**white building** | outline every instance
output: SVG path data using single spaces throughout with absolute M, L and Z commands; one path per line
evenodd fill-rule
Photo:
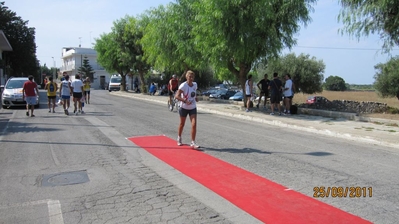
M 0 32 L 0 85 L 5 85 L 5 81 L 8 79 L 7 74 L 4 73 L 5 66 L 5 61 L 3 61 L 2 56 L 3 51 L 11 51 L 13 50 L 10 44 L 3 31 L 1 29 Z
M 89 64 L 90 64 L 94 71 L 92 83 L 92 88 L 97 89 L 104 89 L 108 83 L 111 75 L 102 67 L 97 62 L 97 53 L 94 49 L 90 48 L 72 47 L 64 47 L 62 50 L 62 55 L 61 57 L 62 61 L 60 69 L 60 76 L 65 72 L 70 76 L 70 80 L 74 80 L 75 76 L 78 72 L 79 68 L 82 67 L 85 56 L 89 60 Z

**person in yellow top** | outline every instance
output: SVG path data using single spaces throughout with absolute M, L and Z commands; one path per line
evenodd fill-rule
M 90 104 L 90 90 L 91 86 L 90 79 L 87 77 L 84 82 L 83 89 L 85 98 L 85 102 L 89 104 Z
M 52 107 L 52 112 L 55 113 L 56 96 L 57 90 L 58 88 L 57 83 L 53 82 L 53 77 L 50 77 L 48 78 L 49 82 L 47 82 L 45 86 L 45 90 L 47 90 L 48 103 L 49 113 L 51 113 L 51 105 Z

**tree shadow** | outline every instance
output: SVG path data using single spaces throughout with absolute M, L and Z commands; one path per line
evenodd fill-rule
M 264 154 L 270 154 L 268 155 L 275 154 L 280 154 L 295 155 L 299 155 L 320 156 L 327 156 L 334 155 L 333 153 L 317 151 L 313 152 L 308 152 L 304 153 L 298 152 L 299 153 L 282 152 L 278 152 L 268 151 L 251 148 L 240 148 L 242 149 L 236 148 L 218 148 L 206 147 L 202 147 L 202 151 L 208 151 L 221 152 L 247 154 L 251 153 Z

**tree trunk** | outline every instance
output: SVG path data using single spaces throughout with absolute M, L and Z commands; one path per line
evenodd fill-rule
M 139 73 L 139 75 L 141 83 L 141 92 L 143 93 L 147 93 L 148 91 L 147 85 L 144 78 L 144 72 L 142 71 L 137 72 Z

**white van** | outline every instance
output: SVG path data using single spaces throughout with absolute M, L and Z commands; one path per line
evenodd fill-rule
M 114 91 L 120 91 L 120 89 L 122 78 L 120 75 L 112 75 L 109 82 L 108 88 L 109 92 Z

